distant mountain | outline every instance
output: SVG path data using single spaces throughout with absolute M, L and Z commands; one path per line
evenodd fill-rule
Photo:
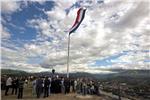
M 145 86 L 145 84 L 150 84 L 150 70 L 117 70 L 113 70 L 117 73 L 105 74 L 94 74 L 82 72 L 72 73 L 70 73 L 70 78 L 78 78 L 85 77 L 89 78 L 93 80 L 98 80 L 102 82 L 107 82 L 112 83 L 116 82 L 123 83 L 127 83 L 128 85 L 137 86 Z M 30 75 L 35 76 L 50 76 L 53 74 L 50 72 L 44 72 L 34 73 L 30 73 L 23 71 L 17 70 L 5 69 L 1 69 L 1 75 L 5 75 L 20 76 L 26 76 Z M 66 77 L 66 74 L 60 73 L 55 73 L 55 75 L 59 75 L 61 78 L 61 76 Z
M 26 76 L 30 74 L 24 71 L 18 70 L 6 69 L 1 69 L 1 75 L 12 75 L 16 76 L 14 75 L 19 76 Z
M 70 77 L 76 77 L 74 78 L 81 77 L 86 77 L 96 79 L 106 79 L 119 77 L 123 77 L 138 78 L 150 78 L 150 70 L 120 70 L 116 69 L 118 70 L 112 70 L 116 72 L 117 73 L 105 74 L 92 74 L 83 72 L 71 73 L 70 72 Z M 25 75 L 25 76 L 29 75 L 44 76 L 48 76 L 53 74 L 50 72 L 45 72 L 33 73 L 29 73 L 24 71 L 18 70 L 5 69 L 1 69 L 1 74 L 4 75 L 4 74 L 7 75 Z M 58 73 L 55 74 L 62 76 L 66 76 L 66 74 Z
M 95 79 L 99 79 L 101 81 L 105 81 L 114 83 L 115 82 L 123 83 L 127 83 L 131 85 L 135 85 L 135 86 L 140 84 L 141 85 L 150 84 L 150 70 L 121 70 L 119 71 L 118 72 L 118 73 L 103 75 L 93 75 L 97 78 Z
M 117 71 L 119 72 L 113 75 L 115 76 L 122 76 L 135 77 L 150 77 L 150 70 L 121 70 L 119 71 Z

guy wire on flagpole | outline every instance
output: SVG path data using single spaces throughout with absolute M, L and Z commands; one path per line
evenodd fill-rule
M 69 63 L 70 57 L 69 57 L 70 45 L 70 34 L 68 34 L 68 50 L 67 63 L 67 78 L 69 78 Z

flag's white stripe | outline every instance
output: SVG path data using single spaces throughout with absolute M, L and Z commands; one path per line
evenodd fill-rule
M 71 28 L 70 32 L 75 29 L 78 25 L 79 22 L 78 21 L 74 27 L 72 27 L 72 30 Z

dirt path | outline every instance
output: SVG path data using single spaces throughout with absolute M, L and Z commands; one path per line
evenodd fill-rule
M 35 98 L 37 97 L 32 95 L 32 90 L 31 89 L 29 90 L 24 90 L 24 92 L 23 99 L 20 100 L 112 100 L 112 99 L 103 95 L 104 96 L 95 96 L 93 95 L 81 96 L 74 93 L 66 94 L 68 95 L 62 94 L 53 94 L 51 95 L 47 98 L 43 98 L 43 97 L 42 95 L 40 99 Z M 17 100 L 17 96 L 16 95 L 12 95 L 10 94 L 11 90 L 11 88 L 8 94 L 10 95 L 6 96 L 4 94 L 5 91 L 0 92 L 3 93 L 1 94 L 2 100 Z

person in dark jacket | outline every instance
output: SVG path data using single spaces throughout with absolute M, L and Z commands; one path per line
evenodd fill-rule
M 70 91 L 70 80 L 67 78 L 64 82 L 65 90 L 65 94 L 69 93 Z
M 15 96 L 17 94 L 18 84 L 19 86 L 19 81 L 17 77 L 14 79 L 13 78 L 12 85 L 12 93 L 13 95 L 15 90 Z
M 58 77 L 55 81 L 55 93 L 61 93 L 61 81 Z
M 47 76 L 44 81 L 44 98 L 49 96 L 49 89 L 50 81 Z
M 74 85 L 74 79 L 71 79 L 70 82 L 71 92 L 75 92 Z
M 18 95 L 18 99 L 22 99 L 23 95 L 24 82 L 24 79 L 22 77 L 20 78 L 18 84 L 19 82 L 18 87 L 19 88 Z
M 42 87 L 43 81 L 41 77 L 37 79 L 36 82 L 36 90 L 37 98 L 40 98 L 40 96 L 42 92 Z

